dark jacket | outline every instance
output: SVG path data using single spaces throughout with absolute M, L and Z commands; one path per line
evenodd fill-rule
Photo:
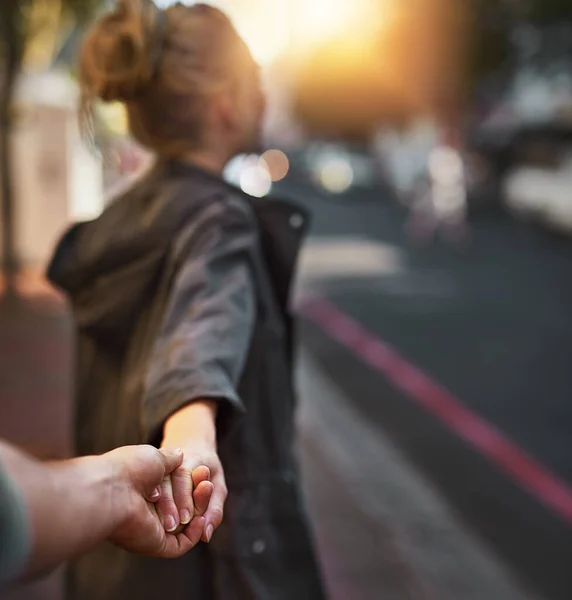
M 69 572 L 70 598 L 77 600 L 155 600 L 164 596 L 172 600 L 320 600 L 323 595 L 305 517 L 292 447 L 295 402 L 292 381 L 292 324 L 287 307 L 295 264 L 308 219 L 297 206 L 281 201 L 252 199 L 218 178 L 185 164 L 161 163 L 93 222 L 76 225 L 63 237 L 49 269 L 49 278 L 70 296 L 77 328 L 78 347 L 76 421 L 78 453 L 101 453 L 124 444 L 159 443 L 164 422 L 174 412 L 198 398 L 219 399 L 218 445 L 229 489 L 224 521 L 209 546 L 201 545 L 175 562 L 134 557 L 106 544 L 74 563 Z

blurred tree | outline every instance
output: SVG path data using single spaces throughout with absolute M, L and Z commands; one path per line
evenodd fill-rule
M 572 21 L 572 6 L 569 0 L 527 0 L 523 2 L 513 2 L 515 10 L 519 11 L 523 16 L 531 22 L 540 25 L 549 25 L 564 20 Z
M 7 298 L 13 296 L 15 291 L 14 281 L 18 266 L 15 238 L 14 195 L 12 176 L 12 155 L 10 149 L 10 138 L 15 116 L 14 94 L 17 78 L 26 59 L 37 66 L 39 61 L 50 56 L 54 51 L 58 34 L 62 26 L 87 19 L 101 0 L 0 0 L 0 180 L 3 272 L 5 277 Z
M 540 46 L 551 46 L 550 39 L 555 27 L 572 27 L 572 3 L 568 0 L 472 0 L 473 26 L 471 30 L 471 46 L 470 79 L 472 89 L 491 77 L 502 76 L 508 81 L 526 60 L 532 65 L 537 54 L 531 46 L 531 36 L 522 37 L 517 33 L 528 27 L 538 34 Z M 572 59 L 572 46 L 560 45 L 560 51 L 568 53 Z M 550 60 L 556 58 L 553 52 Z
M 496 0 L 473 0 L 471 10 L 472 27 L 470 29 L 470 60 L 469 64 L 470 76 L 470 81 L 472 85 L 503 68 L 510 61 L 511 53 L 510 33 L 514 18 L 507 3 Z

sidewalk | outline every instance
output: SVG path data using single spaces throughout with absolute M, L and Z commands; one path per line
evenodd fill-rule
M 45 285 L 40 288 L 29 286 L 27 293 L 19 298 L 16 304 L 9 306 L 0 299 L 0 435 L 5 438 L 24 447 L 34 454 L 43 458 L 63 457 L 69 454 L 71 371 L 71 329 L 63 301 Z
M 62 458 L 70 454 L 71 391 L 71 338 L 70 324 L 62 301 L 36 273 L 29 273 L 19 279 L 20 300 L 12 307 L 0 302 L 0 436 L 22 447 L 32 454 L 43 459 Z M 0 594 L 0 600 L 60 600 L 60 576 L 56 573 L 43 582 L 28 586 L 16 592 Z

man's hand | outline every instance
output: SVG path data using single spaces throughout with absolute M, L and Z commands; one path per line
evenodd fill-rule
M 170 478 L 163 483 L 161 497 L 157 504 L 157 510 L 164 523 L 176 528 L 180 524 L 185 525 L 190 522 L 193 533 L 198 529 L 197 521 L 203 524 L 202 540 L 209 543 L 214 532 L 222 522 L 224 506 L 227 495 L 227 490 L 223 468 L 217 453 L 216 444 L 216 402 L 203 401 L 194 403 L 174 414 L 165 425 L 162 448 L 179 447 L 184 451 L 183 461 L 173 472 Z M 212 494 L 207 503 L 203 503 L 204 498 L 197 502 L 196 492 L 201 489 L 197 469 L 204 465 L 209 469 L 212 486 Z
M 154 557 L 175 558 L 185 554 L 199 542 L 204 531 L 205 519 L 199 516 L 191 521 L 180 533 L 167 533 L 156 509 L 156 503 L 162 501 L 165 484 L 184 464 L 183 450 L 169 449 L 158 450 L 150 446 L 134 446 L 117 449 L 104 455 L 121 482 L 121 488 L 112 502 L 122 502 L 124 506 L 124 518 L 109 540 L 129 551 Z M 196 484 L 192 493 L 193 503 L 199 513 L 204 514 L 209 504 L 213 490 L 213 484 L 209 481 L 210 471 L 199 462 L 191 475 Z
M 43 573 L 69 559 L 89 550 L 99 542 L 109 540 L 133 552 L 157 557 L 172 558 L 179 557 L 197 544 L 204 532 L 204 519 L 199 516 L 179 534 L 167 534 L 155 508 L 161 498 L 163 482 L 183 466 L 183 455 L 181 450 L 158 450 L 150 446 L 138 446 L 121 448 L 100 456 L 89 456 L 51 463 L 42 463 L 0 440 L 0 460 L 5 480 L 19 492 L 15 502 L 0 502 L 0 518 L 15 528 L 29 548 L 27 564 L 17 565 L 23 579 Z M 193 501 L 198 514 L 203 514 L 209 505 L 213 491 L 209 468 L 201 466 L 190 475 L 195 480 Z M 22 526 L 22 511 L 15 503 L 21 502 L 25 508 L 26 527 Z M 0 551 L 6 551 L 0 542 Z

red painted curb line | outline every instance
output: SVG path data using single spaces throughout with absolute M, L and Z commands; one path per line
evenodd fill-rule
M 343 312 L 325 298 L 314 297 L 302 303 L 298 312 L 322 329 L 327 335 L 345 347 L 369 366 L 389 380 L 395 387 L 407 393 L 411 399 L 431 413 L 451 431 L 461 438 L 519 485 L 567 523 L 572 526 L 572 487 L 527 453 L 491 423 L 469 409 L 451 393 L 410 362 L 389 345 L 367 330 L 354 319 Z

